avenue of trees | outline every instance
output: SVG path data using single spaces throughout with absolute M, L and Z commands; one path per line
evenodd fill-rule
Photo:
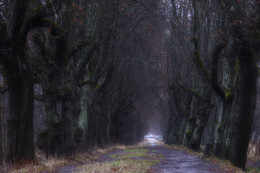
M 35 147 L 39 148 L 45 152 L 46 156 L 70 154 L 78 150 L 93 146 L 103 146 L 114 143 L 133 143 L 142 140 L 148 129 L 147 121 L 148 117 L 142 116 L 138 113 L 142 103 L 138 103 L 138 99 L 145 97 L 144 89 L 152 83 L 152 76 L 146 73 L 152 60 L 153 51 L 148 48 L 149 37 L 155 30 L 156 26 L 151 27 L 155 19 L 151 20 L 148 15 L 160 16 L 156 9 L 160 1 L 134 1 L 128 0 L 120 1 L 114 0 L 110 1 L 102 0 L 90 1 L 76 0 L 44 0 L 40 1 L 18 0 L 0 1 L 0 29 L 1 35 L 0 47 L 1 55 L 0 59 L 2 76 L 1 91 L 8 92 L 8 112 L 6 116 L 1 113 L 1 136 L 5 136 L 1 140 L 1 158 L 14 163 L 24 160 L 33 160 L 35 155 Z M 34 119 L 38 119 L 34 105 L 35 101 L 42 102 L 45 111 L 44 126 L 38 134 L 34 134 Z
M 247 157 L 248 146 L 254 121 L 255 132 L 260 117 L 254 117 L 256 103 L 259 53 L 260 43 L 260 0 L 96 0 L 0 0 L 0 119 L 0 159 L 13 163 L 35 159 L 35 149 L 38 148 L 44 152 L 47 158 L 51 156 L 71 155 L 75 152 L 96 146 L 101 147 L 117 143 L 130 144 L 140 142 L 150 129 L 162 133 L 164 142 L 168 144 L 183 144 L 197 151 L 203 148 L 205 155 L 214 155 L 229 160 L 236 166 L 244 168 Z M 40 109 L 44 111 L 40 117 Z

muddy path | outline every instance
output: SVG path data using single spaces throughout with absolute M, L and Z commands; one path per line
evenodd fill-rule
M 155 150 L 156 150 L 156 154 L 160 154 L 165 156 L 165 159 L 164 159 L 158 164 L 152 167 L 151 171 L 149 172 L 156 173 L 224 173 L 224 172 L 219 166 L 209 162 L 204 159 L 203 159 L 196 155 L 188 153 L 187 151 L 175 149 L 171 149 L 166 146 L 155 146 L 151 147 L 148 148 Z
M 144 172 L 151 173 L 226 173 L 227 171 L 222 170 L 219 166 L 206 160 L 199 156 L 195 154 L 190 153 L 184 150 L 172 148 L 159 142 L 157 144 L 153 142 L 154 143 L 150 143 L 147 140 L 146 143 L 132 148 L 127 150 L 116 150 L 108 154 L 103 155 L 98 162 L 99 166 L 103 163 L 107 164 L 115 162 L 122 160 L 129 161 L 129 160 L 139 162 L 145 160 L 149 163 L 149 169 L 146 166 Z M 74 173 L 92 172 L 90 168 L 83 170 L 84 165 L 72 165 L 70 166 L 62 167 L 57 170 L 58 173 Z M 111 167 L 110 171 L 101 170 L 96 172 L 124 172 L 119 165 L 117 168 Z M 131 167 L 128 171 L 127 172 L 131 172 Z M 93 165 L 98 163 L 90 163 Z M 128 169 L 126 165 L 126 169 Z

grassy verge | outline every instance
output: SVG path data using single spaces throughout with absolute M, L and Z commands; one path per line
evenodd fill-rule
M 46 160 L 44 156 L 44 154 L 39 151 L 36 152 L 36 157 L 35 161 L 31 162 L 26 162 L 26 161 L 19 164 L 11 165 L 4 164 L 4 166 L 0 167 L 0 172 L 3 173 L 33 173 L 50 172 L 54 172 L 60 167 L 71 165 L 86 164 L 95 162 L 99 161 L 100 157 L 105 154 L 112 152 L 114 150 L 119 149 L 123 149 L 121 150 L 127 149 L 127 147 L 122 145 L 115 145 L 115 146 L 104 148 L 105 149 L 99 148 L 95 148 L 89 151 L 75 153 L 74 155 L 67 157 L 59 157 L 61 158 L 54 157 L 50 157 L 50 158 Z
M 19 164 L 13 165 L 7 165 L 0 170 L 0 172 L 17 173 L 32 173 L 51 172 L 55 172 L 56 169 L 63 166 L 76 164 L 92 162 L 98 159 L 99 154 L 98 153 L 94 154 L 94 155 L 87 152 L 85 153 L 78 153 L 72 156 L 68 157 L 62 157 L 60 158 L 52 157 L 46 160 L 43 156 L 44 155 L 37 155 L 36 160 L 33 162 L 26 162 L 26 161 Z

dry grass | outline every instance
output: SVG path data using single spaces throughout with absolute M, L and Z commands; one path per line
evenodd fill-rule
M 36 153 L 36 161 L 32 162 L 23 162 L 19 164 L 13 165 L 4 165 L 0 170 L 1 173 L 32 173 L 51 172 L 55 172 L 56 169 L 60 167 L 69 165 L 78 164 L 83 164 L 92 163 L 98 161 L 100 156 L 111 152 L 116 149 L 127 149 L 128 147 L 121 145 L 114 145 L 116 146 L 112 146 L 104 148 L 94 148 L 91 150 L 84 152 L 79 152 L 69 157 L 60 157 L 59 159 L 56 157 L 50 157 L 50 158 L 46 160 L 44 156 L 44 154 L 37 150 Z
M 56 168 L 60 166 L 66 165 L 68 162 L 68 160 L 63 158 L 64 159 L 58 159 L 52 158 L 42 162 L 34 162 L 29 163 L 29 162 L 18 165 L 16 165 L 12 167 L 10 167 L 9 171 L 6 172 L 13 173 L 38 173 L 46 171 L 51 172 L 55 171 Z
M 144 173 L 151 169 L 151 167 L 159 162 L 158 160 L 119 160 L 117 161 L 100 163 L 88 164 L 81 167 L 79 167 L 78 171 L 74 172 L 77 173 L 87 173 L 85 172 L 92 173 L 108 173 L 112 172 L 121 173 Z
M 10 173 L 34 173 L 49 172 L 53 172 L 59 167 L 64 166 L 70 164 L 75 164 L 79 162 L 79 161 L 83 161 L 85 162 L 89 159 L 90 160 L 92 160 L 96 158 L 92 158 L 92 156 L 86 153 L 79 153 L 72 157 L 64 157 L 57 159 L 59 158 L 52 157 L 47 160 L 43 158 L 44 157 L 38 155 L 35 162 L 23 162 L 17 165 L 9 166 L 8 168 L 8 165 L 4 171 Z

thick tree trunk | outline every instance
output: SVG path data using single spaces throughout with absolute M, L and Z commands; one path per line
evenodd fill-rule
M 69 88 L 64 91 L 64 98 L 61 106 L 61 119 L 62 127 L 61 131 L 62 149 L 62 153 L 66 154 L 70 154 L 74 152 L 76 149 L 77 144 L 79 149 L 82 141 L 83 130 L 79 128 L 78 124 L 79 120 L 80 112 L 80 99 L 78 95 L 77 90 L 76 82 L 72 79 L 70 82 L 67 82 L 67 88 Z
M 88 136 L 87 141 L 90 146 L 94 146 L 98 145 L 99 146 L 103 146 L 108 144 L 110 139 L 109 130 L 110 126 L 109 121 L 110 123 L 110 118 L 108 117 L 109 111 L 108 106 L 110 103 L 107 97 L 107 93 L 105 93 L 101 91 L 93 91 L 97 93 L 94 94 L 94 99 L 89 110 L 88 115 L 89 115 L 88 120 Z
M 240 53 L 239 57 L 240 67 L 239 80 L 236 89 L 235 93 L 234 98 L 235 103 L 233 103 L 232 117 L 231 133 L 229 136 L 229 140 L 231 141 L 230 148 L 230 160 L 236 165 L 243 168 L 245 167 L 248 145 L 250 137 L 253 118 L 255 108 L 256 104 L 256 89 L 257 73 L 257 69 L 255 61 L 249 49 L 245 48 L 242 53 Z
M 44 139 L 40 139 L 44 143 L 47 153 L 54 154 L 70 154 L 75 151 L 76 147 L 76 142 L 79 146 L 81 143 L 82 135 L 83 131 L 78 126 L 79 117 L 80 113 L 80 100 L 77 91 L 76 82 L 67 81 L 60 85 L 64 87 L 43 86 L 44 93 L 45 97 L 45 103 L 46 117 L 47 129 L 46 134 Z M 56 82 L 52 82 L 53 85 Z M 57 84 L 56 86 L 61 86 Z
M 13 61 L 5 64 L 5 71 L 9 94 L 9 108 L 10 110 L 7 122 L 7 160 L 13 162 L 17 162 L 23 159 L 29 160 L 34 159 L 34 153 L 33 130 L 33 94 L 34 96 L 33 87 L 33 80 L 31 71 L 28 67 L 24 65 L 18 64 L 18 61 Z
M 49 154 L 60 154 L 60 148 L 62 144 L 60 134 L 59 136 L 61 129 L 61 119 L 58 113 L 57 108 L 57 98 L 56 93 L 54 93 L 50 91 L 43 88 L 45 98 L 44 100 L 46 116 L 46 120 L 47 130 L 40 133 L 42 133 L 42 134 L 38 136 L 38 141 L 37 141 L 40 146 L 39 147 L 46 151 L 46 156 L 47 158 Z

